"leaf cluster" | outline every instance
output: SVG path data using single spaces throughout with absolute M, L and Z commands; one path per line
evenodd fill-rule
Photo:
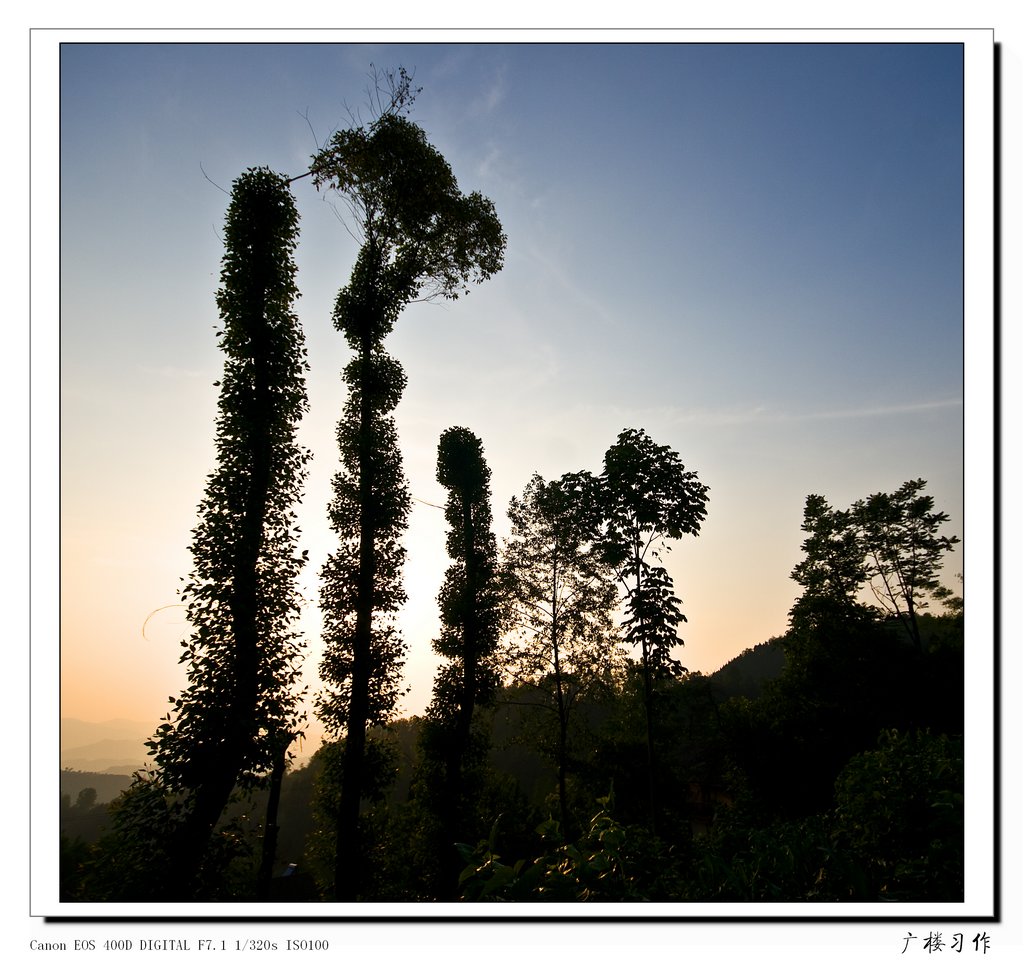
M 656 444 L 644 430 L 627 429 L 620 433 L 615 444 L 606 451 L 602 481 L 607 528 L 605 555 L 612 564 L 621 565 L 644 559 L 657 543 L 667 539 L 677 540 L 688 534 L 696 536 L 706 515 L 708 489 L 699 480 L 695 472 L 687 470 L 676 452 L 665 446 Z
M 641 827 L 623 825 L 613 817 L 611 795 L 598 800 L 599 810 L 590 820 L 583 835 L 575 842 L 567 841 L 557 820 L 549 819 L 535 829 L 548 850 L 531 860 L 521 859 L 509 866 L 495 849 L 497 822 L 490 836 L 473 847 L 460 843 L 459 850 L 466 864 L 459 877 L 462 900 L 476 902 L 627 902 L 648 900 L 651 887 L 648 868 L 665 854 L 656 839 Z

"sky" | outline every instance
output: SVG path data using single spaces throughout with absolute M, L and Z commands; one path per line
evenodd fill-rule
M 711 672 L 749 647 L 784 632 L 798 588 L 788 575 L 800 559 L 803 500 L 815 492 L 839 507 L 920 477 L 963 544 L 948 558 L 943 580 L 959 591 L 965 538 L 964 72 L 958 44 L 75 44 L 64 45 L 60 58 L 60 671 L 62 716 L 158 723 L 185 681 L 178 644 L 188 633 L 178 591 L 190 571 L 189 538 L 214 456 L 215 387 L 223 362 L 215 340 L 222 225 L 232 180 L 252 165 L 300 176 L 319 145 L 365 110 L 371 66 L 408 69 L 422 90 L 411 112 L 461 183 L 491 198 L 509 239 L 504 270 L 457 302 L 410 305 L 386 343 L 409 377 L 396 417 L 413 503 L 407 542 L 405 713 L 422 713 L 432 690 L 437 595 L 446 565 L 442 489 L 435 480 L 436 444 L 444 428 L 466 425 L 481 438 L 490 468 L 496 534 L 504 536 L 507 503 L 533 476 L 601 469 L 604 452 L 624 428 L 641 428 L 676 452 L 709 488 L 708 516 L 699 536 L 676 542 L 666 561 L 687 618 L 679 658 L 692 671 Z M 330 322 L 334 297 L 347 280 L 356 247 L 337 202 L 320 195 L 306 178 L 293 184 L 301 219 L 297 307 L 308 346 L 310 409 L 298 439 L 313 451 L 300 518 L 311 562 L 302 577 L 308 679 L 314 691 L 320 648 L 316 574 L 335 544 L 326 519 L 330 477 L 339 466 L 333 432 L 347 393 L 339 375 L 351 353 Z

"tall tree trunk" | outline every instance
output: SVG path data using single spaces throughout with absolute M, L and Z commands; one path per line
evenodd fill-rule
M 234 545 L 234 565 L 229 603 L 235 693 L 223 700 L 223 740 L 210 760 L 174 846 L 177 877 L 170 879 L 176 899 L 190 898 L 213 833 L 237 783 L 254 728 L 252 718 L 258 706 L 260 649 L 257 616 L 259 609 L 258 565 L 264 544 L 266 512 L 271 481 L 272 451 L 269 426 L 272 414 L 268 354 L 267 323 L 264 296 L 259 293 L 248 316 L 253 362 L 252 410 L 247 419 L 249 473 L 240 534 Z M 266 273 L 258 261 L 254 261 L 254 278 Z
M 570 828 L 567 795 L 566 769 L 567 751 L 567 730 L 568 716 L 563 684 L 560 651 L 558 605 L 559 563 L 556 553 L 552 568 L 551 633 L 552 647 L 552 662 L 555 681 L 556 702 L 558 726 L 557 763 L 559 804 L 563 835 Z
M 293 738 L 288 734 L 282 738 L 274 757 L 265 817 L 264 835 L 257 881 L 257 898 L 262 901 L 269 901 L 273 867 L 276 855 L 279 826 L 277 819 L 281 790 L 285 769 L 288 748 Z
M 653 682 L 651 653 L 647 633 L 647 623 L 641 608 L 638 615 L 639 630 L 641 634 L 641 654 L 646 741 L 648 789 L 650 823 L 651 831 L 657 833 L 657 813 L 656 808 L 654 726 L 653 713 Z M 634 539 L 636 591 L 640 593 L 643 562 L 640 553 L 639 539 Z M 637 605 L 644 605 L 641 598 Z
M 335 894 L 338 901 L 354 901 L 362 890 L 361 845 L 358 839 L 360 807 L 369 703 L 369 683 L 371 675 L 372 631 L 376 576 L 374 499 L 373 438 L 373 411 L 370 393 L 372 376 L 372 343 L 369 329 L 363 329 L 360 346 L 359 485 L 360 525 L 356 604 L 356 621 L 353 642 L 351 693 L 347 723 L 338 821 L 336 825 Z
M 653 684 L 649 654 L 649 650 L 645 639 L 642 643 L 642 654 L 643 686 L 646 738 L 648 791 L 650 822 L 652 831 L 656 833 L 657 813 L 656 809 L 654 727 L 653 712 L 654 703 L 653 696 Z

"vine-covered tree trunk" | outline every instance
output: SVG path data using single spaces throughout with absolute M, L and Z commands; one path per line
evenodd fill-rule
M 441 633 L 433 649 L 445 658 L 436 678 L 433 698 L 426 714 L 427 732 L 421 742 L 425 767 L 423 784 L 428 806 L 438 821 L 439 895 L 454 896 L 461 862 L 454 843 L 470 839 L 483 826 L 473 817 L 480 790 L 479 756 L 484 747 L 480 730 L 473 727 L 477 705 L 492 700 L 497 683 L 493 660 L 499 637 L 496 543 L 491 527 L 489 473 L 480 440 L 466 428 L 456 427 L 443 432 L 438 447 L 437 476 L 450 495 L 444 511 L 448 522 L 447 549 L 451 561 L 438 601 L 441 614 Z
M 350 285 L 340 293 L 334 319 L 356 353 L 344 372 L 351 391 L 337 433 L 344 469 L 334 480 L 335 494 L 329 514 L 340 539 L 339 549 L 324 568 L 321 601 L 324 612 L 326 650 L 320 672 L 331 689 L 321 697 L 320 710 L 328 726 L 344 736 L 343 768 L 335 833 L 335 896 L 341 900 L 356 899 L 362 887 L 359 830 L 360 805 L 366 786 L 364 767 L 368 724 L 386 722 L 398 701 L 401 660 L 406 649 L 393 626 L 394 615 L 405 600 L 400 574 L 405 551 L 398 542 L 407 524 L 409 501 L 392 414 L 406 382 L 401 368 L 383 349 L 382 338 L 388 331 L 370 312 L 380 306 L 379 283 L 381 272 L 372 247 L 364 247 L 364 257 Z
M 278 741 L 270 777 L 270 784 L 264 821 L 264 832 L 259 869 L 257 879 L 257 897 L 261 900 L 269 900 L 274 863 L 276 856 L 279 831 L 278 814 L 282 784 L 286 768 L 288 748 L 293 738 L 289 736 L 284 736 Z
M 369 393 L 373 380 L 371 336 L 367 328 L 360 337 L 359 352 L 360 396 L 358 430 L 358 456 L 359 538 L 357 580 L 354 606 L 355 620 L 352 644 L 352 671 L 351 694 L 346 730 L 339 816 L 336 833 L 335 889 L 338 900 L 354 900 L 361 888 L 361 865 L 358 831 L 367 724 L 370 718 L 371 645 L 375 597 L 376 566 L 375 537 L 381 527 L 374 516 L 374 491 L 384 486 L 376 483 L 372 444 L 374 420 L 372 399 Z M 388 527 L 404 527 L 404 516 L 401 522 Z
M 298 612 L 296 577 L 306 554 L 297 555 L 293 508 L 299 497 L 307 454 L 295 444 L 294 430 L 306 407 L 304 342 L 291 306 L 296 294 L 292 256 L 297 241 L 298 217 L 286 179 L 265 169 L 252 169 L 235 181 L 225 229 L 226 248 L 217 300 L 223 324 L 220 345 L 226 356 L 217 423 L 218 468 L 208 481 L 191 550 L 195 565 L 183 593 L 192 634 L 181 660 L 188 663 L 189 684 L 150 743 L 162 785 L 183 800 L 180 826 L 171 838 L 175 876 L 164 877 L 168 895 L 189 899 L 209 840 L 235 787 L 250 788 L 271 769 L 275 757 L 271 742 L 293 734 L 300 717 L 294 690 L 303 646 L 293 629 Z
M 341 543 L 324 568 L 321 604 L 324 611 L 326 652 L 320 671 L 327 687 L 317 708 L 329 729 L 345 736 L 345 756 L 336 834 L 335 893 L 339 899 L 355 899 L 362 890 L 358 808 L 367 786 L 364 756 L 367 724 L 385 721 L 395 709 L 404 646 L 394 626 L 394 614 L 405 599 L 401 584 L 402 549 L 399 540 L 406 524 L 409 502 L 392 415 L 406 382 L 400 366 L 386 354 L 382 345 L 405 305 L 419 297 L 457 297 L 471 281 L 483 281 L 502 267 L 505 239 L 491 203 L 478 194 L 462 195 L 447 162 L 427 141 L 423 130 L 403 116 L 415 96 L 404 69 L 384 76 L 391 91 L 377 101 L 378 115 L 371 123 L 339 131 L 313 160 L 311 170 L 316 186 L 332 189 L 348 199 L 362 242 L 349 284 L 339 293 L 333 320 L 357 355 L 344 372 L 351 393 L 338 431 L 343 470 L 336 478 L 330 518 Z

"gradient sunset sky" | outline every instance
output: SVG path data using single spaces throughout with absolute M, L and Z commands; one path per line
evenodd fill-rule
M 411 113 L 452 166 L 462 188 L 491 197 L 509 238 L 505 270 L 459 302 L 410 306 L 387 343 L 410 379 L 396 418 L 414 503 L 407 542 L 407 713 L 421 713 L 431 693 L 437 594 L 445 568 L 443 491 L 434 475 L 438 437 L 450 425 L 467 426 L 481 437 L 490 467 L 496 532 L 503 536 L 507 503 L 531 478 L 599 467 L 621 429 L 636 426 L 675 450 L 709 488 L 708 518 L 699 537 L 677 542 L 667 562 L 687 617 L 679 658 L 690 669 L 709 673 L 750 646 L 784 632 L 797 587 L 788 576 L 800 556 L 805 495 L 822 493 L 838 507 L 920 477 L 964 543 L 948 560 L 944 580 L 960 591 L 965 532 L 964 101 L 963 48 L 956 43 L 644 44 L 70 44 L 60 54 L 61 713 L 69 717 L 157 722 L 184 683 L 178 644 L 187 634 L 177 591 L 190 570 L 189 539 L 214 453 L 215 387 L 223 362 L 215 340 L 222 223 L 233 178 L 252 165 L 299 176 L 315 150 L 365 106 L 370 66 L 408 68 L 423 89 Z M 297 310 L 308 345 L 310 410 L 299 437 L 313 452 L 301 515 L 311 565 L 303 577 L 311 686 L 320 654 L 317 572 L 334 544 L 326 519 L 330 475 L 338 468 L 334 431 L 347 392 L 339 375 L 351 352 L 331 323 L 332 302 L 349 275 L 356 248 L 337 203 L 318 194 L 307 179 L 293 185 L 301 216 Z

